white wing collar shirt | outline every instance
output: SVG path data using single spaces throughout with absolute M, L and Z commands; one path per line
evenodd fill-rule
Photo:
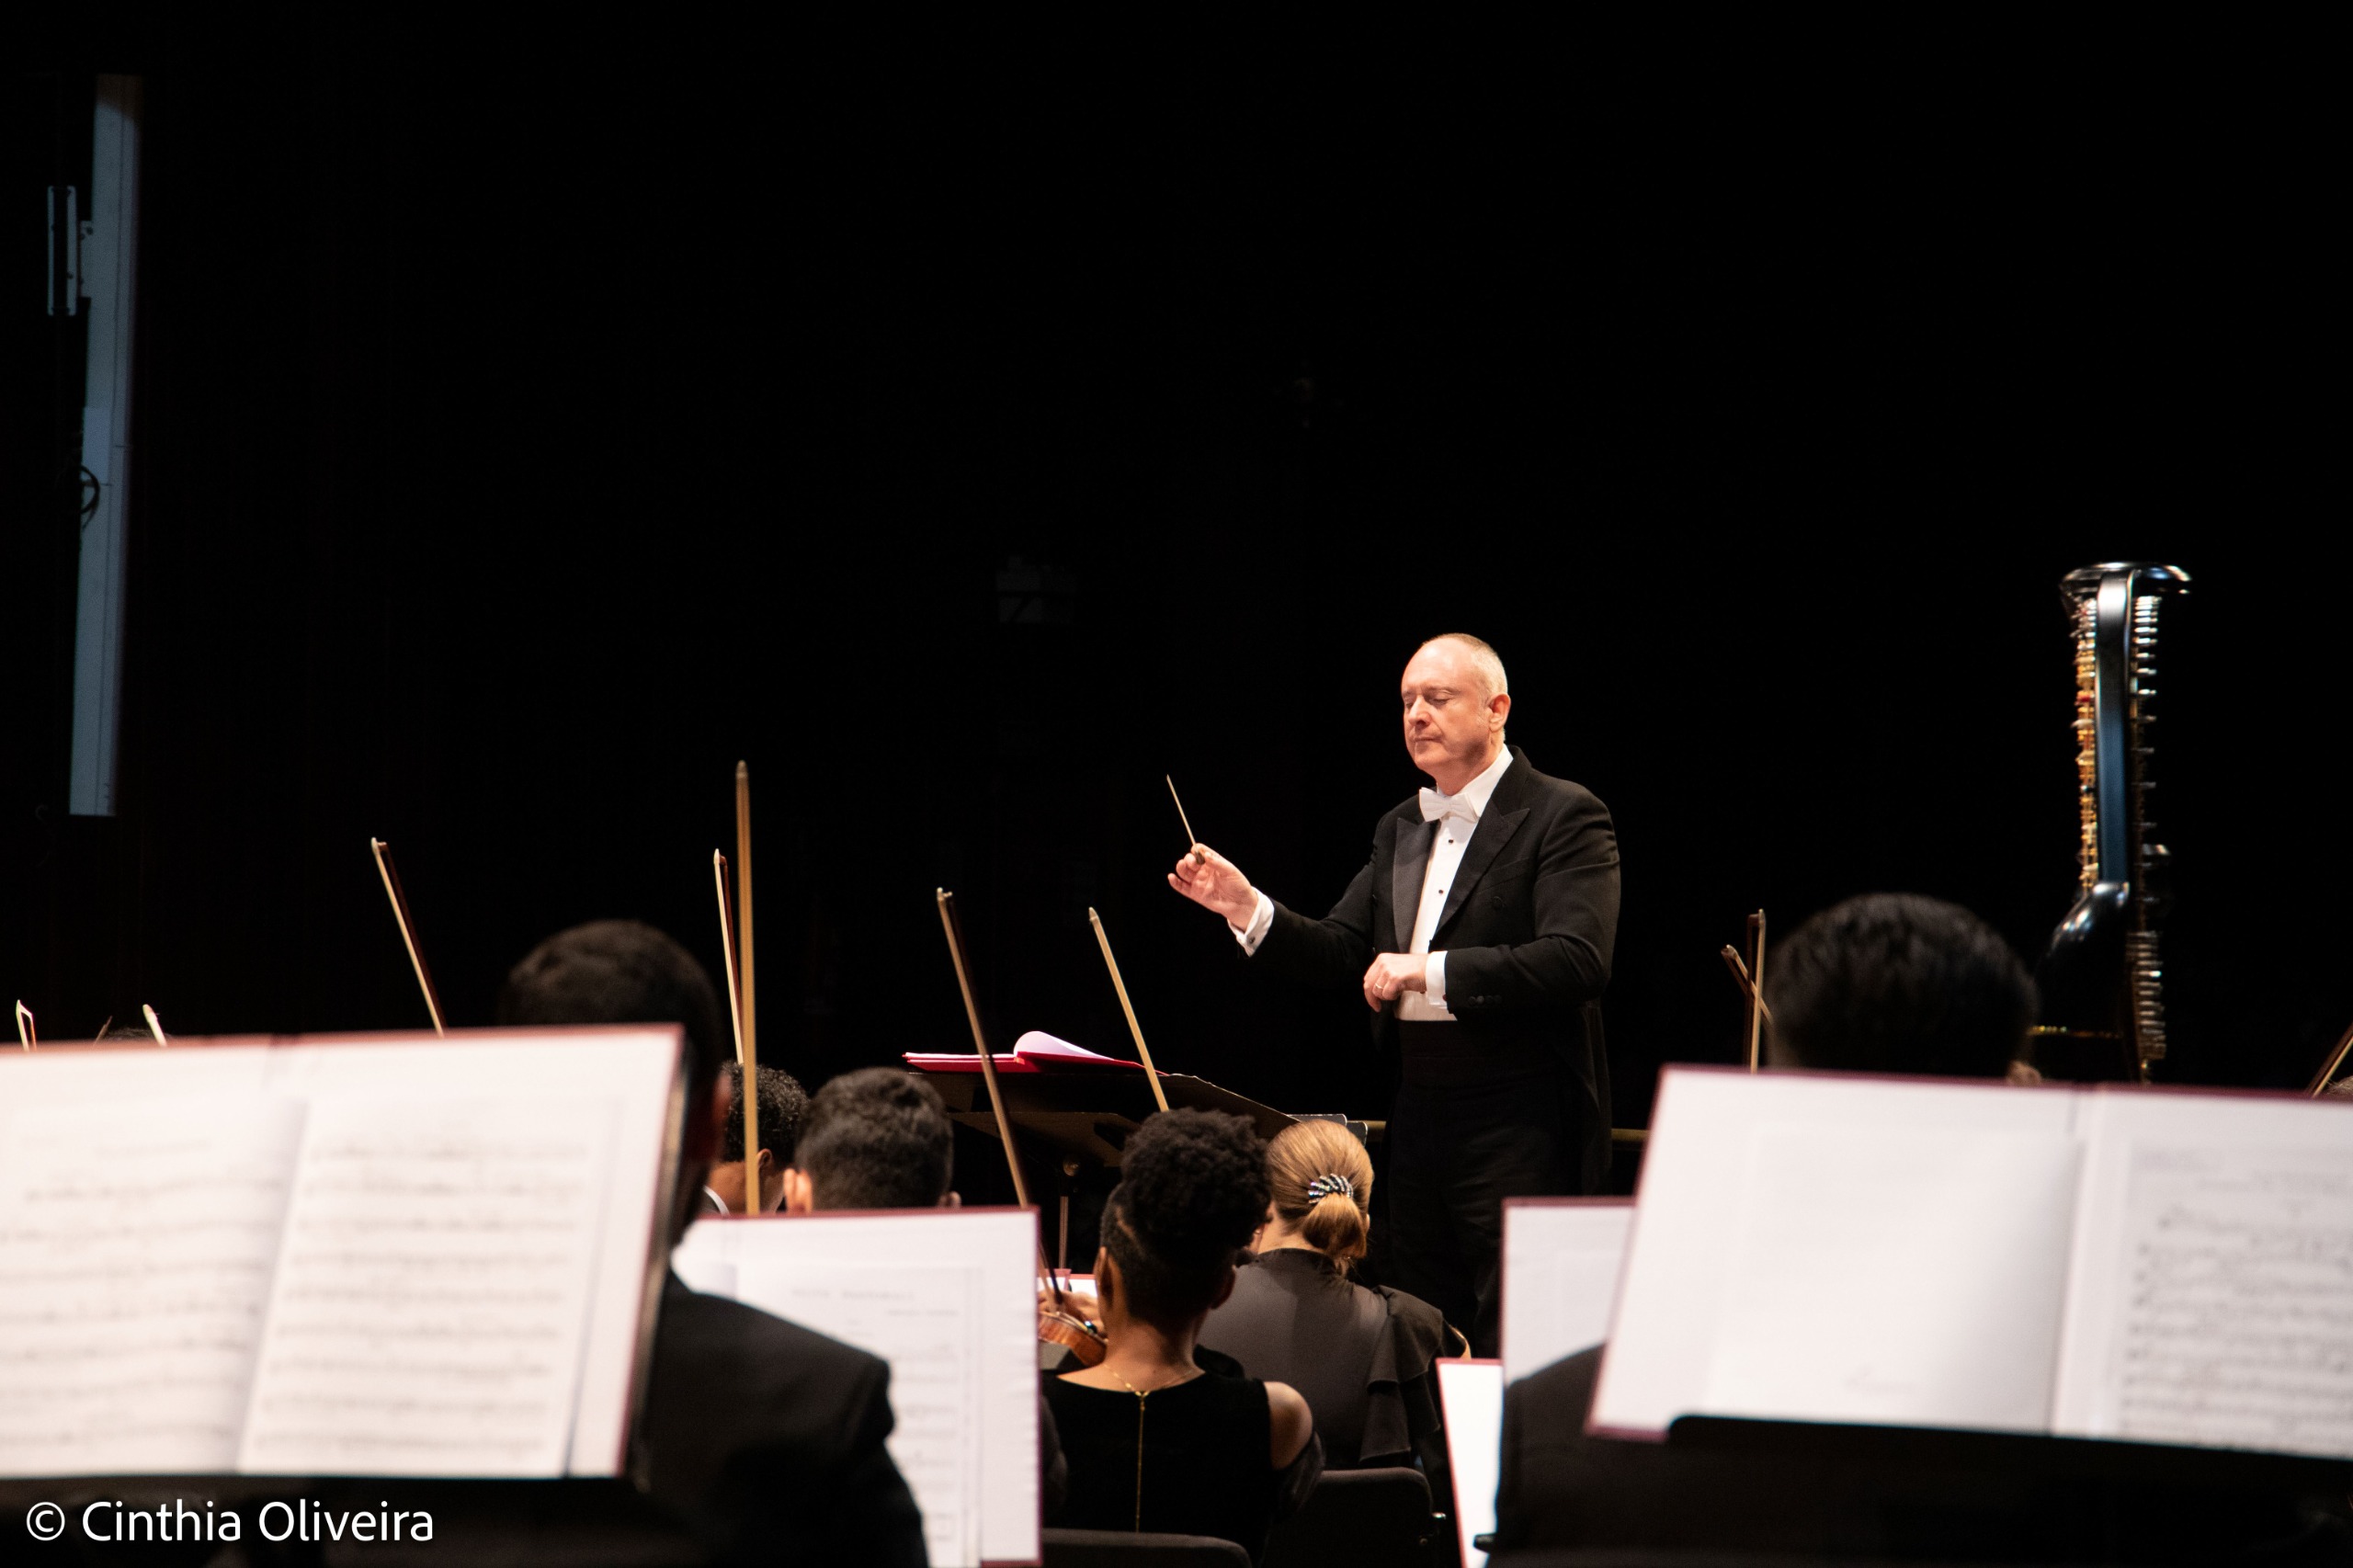
M 1436 824 L 1408 953 L 1427 955 L 1425 970 L 1426 993 L 1404 993 L 1398 999 L 1396 1017 L 1403 1021 L 1427 1022 L 1453 1021 L 1446 1003 L 1445 951 L 1431 951 L 1430 943 L 1472 835 L 1502 776 L 1513 760 L 1508 748 L 1499 746 L 1495 760 L 1452 796 L 1425 786 L 1418 793 L 1423 820 Z M 1274 903 L 1261 892 L 1248 928 L 1229 926 L 1246 952 L 1255 953 L 1271 925 Z

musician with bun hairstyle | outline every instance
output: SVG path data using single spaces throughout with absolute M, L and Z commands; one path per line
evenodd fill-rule
M 1046 1381 L 1047 1394 L 1069 1463 L 1068 1501 L 1051 1524 L 1074 1528 L 1201 1535 L 1235 1541 L 1258 1559 L 1271 1526 L 1296 1509 L 1324 1468 L 1309 1405 L 1293 1388 L 1243 1374 L 1231 1360 L 1195 1349 L 1204 1319 L 1234 1290 L 1236 1255 L 1263 1221 L 1269 1199 L 1265 1145 L 1243 1117 L 1182 1108 L 1150 1119 L 1125 1147 L 1121 1181 L 1106 1201 L 1096 1277 L 1108 1349 L 1100 1365 Z
M 1233 1296 L 1209 1317 L 1201 1342 L 1259 1374 L 1296 1386 L 1310 1403 L 1329 1469 L 1413 1464 L 1418 1457 L 1433 1471 L 1434 1489 L 1443 1482 L 1443 1446 L 1433 1363 L 1446 1349 L 1446 1326 L 1437 1309 L 1402 1290 L 1368 1289 L 1347 1278 L 1369 1244 L 1373 1168 L 1362 1144 L 1340 1123 L 1308 1119 L 1286 1128 L 1267 1147 L 1270 1202 L 1253 1261 L 1240 1270 Z

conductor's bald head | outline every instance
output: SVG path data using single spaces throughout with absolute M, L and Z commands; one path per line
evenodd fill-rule
M 1503 664 L 1490 644 L 1467 633 L 1449 632 L 1428 640 L 1417 649 L 1404 673 L 1400 691 L 1404 742 L 1415 767 L 1429 775 L 1442 791 L 1456 792 L 1492 763 L 1502 745 L 1511 700 Z

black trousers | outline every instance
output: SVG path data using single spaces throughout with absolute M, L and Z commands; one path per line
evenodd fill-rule
M 1461 1074 L 1417 1075 L 1411 1041 L 1388 1129 L 1386 1282 L 1427 1301 L 1469 1335 L 1474 1355 L 1498 1355 L 1502 1203 L 1506 1197 L 1576 1195 L 1581 1190 L 1583 1140 L 1597 1135 L 1571 1114 L 1572 1096 L 1582 1091 L 1562 1070 L 1501 1072 L 1475 1083 L 1429 1082 Z

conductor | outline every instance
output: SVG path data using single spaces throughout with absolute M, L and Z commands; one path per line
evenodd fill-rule
M 1540 774 L 1504 735 L 1511 701 L 1501 660 L 1485 642 L 1450 632 L 1424 642 L 1405 668 L 1399 693 L 1408 756 L 1433 782 L 1375 823 L 1369 860 L 1331 911 L 1318 921 L 1276 903 L 1216 851 L 1197 843 L 1168 878 L 1176 891 L 1222 915 L 1251 961 L 1309 982 L 1355 981 L 1371 1014 L 1375 1045 L 1398 1055 L 1400 1086 L 1389 1123 L 1388 1283 L 1431 1301 L 1454 1324 L 1470 1324 L 1475 1354 L 1496 1355 L 1503 1199 L 1598 1192 L 1608 1167 L 1610 1098 L 1598 1001 L 1608 978 L 1619 903 L 1619 861 L 1608 809 L 1581 785 Z

